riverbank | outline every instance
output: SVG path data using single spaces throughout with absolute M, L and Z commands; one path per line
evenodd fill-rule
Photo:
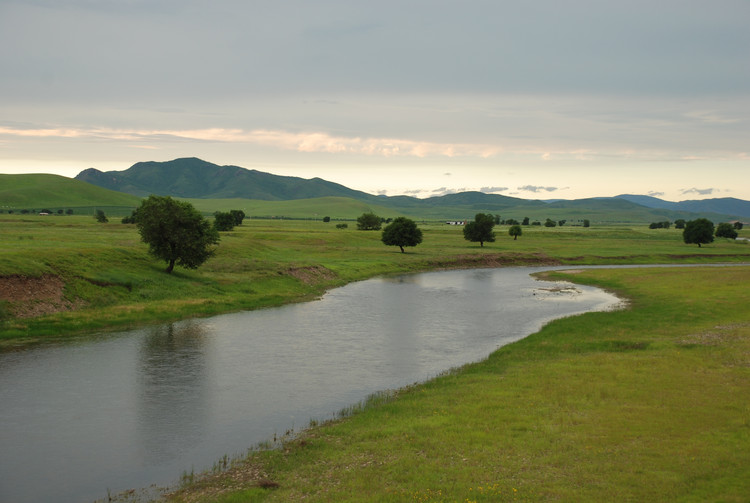
M 628 310 L 587 314 L 552 322 L 539 332 L 496 351 L 483 362 L 472 364 L 423 384 L 379 397 L 350 417 L 311 428 L 274 450 L 254 453 L 220 473 L 200 478 L 167 498 L 169 502 L 336 501 L 744 501 L 750 490 L 750 314 L 746 311 L 750 266 L 727 268 L 608 269 L 553 275 L 613 290 L 629 299 Z
M 0 223 L 0 344 L 23 344 L 52 337 L 131 328 L 136 326 L 247 309 L 254 309 L 313 299 L 330 288 L 380 275 L 463 267 L 495 267 L 504 265 L 739 262 L 750 261 L 750 247 L 747 243 L 722 240 L 701 248 L 683 244 L 678 230 L 623 226 L 542 228 L 528 227 L 516 242 L 508 235 L 506 226 L 496 227 L 497 241 L 482 247 L 464 240 L 461 229 L 439 223 L 420 223 L 425 242 L 403 254 L 380 243 L 380 233 L 336 228 L 333 224 L 317 221 L 249 220 L 231 232 L 223 233 L 216 255 L 197 270 L 178 269 L 170 276 L 163 271 L 165 265 L 148 256 L 134 226 L 117 223 L 100 224 L 90 217 L 73 216 L 50 217 L 3 215 Z

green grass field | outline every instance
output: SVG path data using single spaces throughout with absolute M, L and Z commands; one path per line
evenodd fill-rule
M 562 277 L 615 289 L 631 301 L 628 310 L 590 314 L 555 321 L 536 334 L 494 352 L 486 361 L 472 364 L 428 382 L 384 396 L 347 418 L 311 428 L 274 450 L 255 452 L 220 474 L 208 474 L 167 498 L 170 502 L 343 501 L 493 502 L 498 501 L 706 501 L 745 502 L 750 491 L 750 313 L 747 309 L 750 268 L 691 268 L 630 270 L 589 270 Z
M 19 299 L 7 294 L 0 298 L 0 338 L 38 337 L 116 328 L 243 309 L 251 309 L 313 298 L 330 288 L 377 275 L 445 268 L 548 263 L 580 264 L 689 262 L 694 263 L 750 261 L 750 247 L 746 241 L 719 240 L 702 248 L 682 244 L 679 230 L 624 226 L 590 227 L 526 227 L 517 242 L 507 235 L 507 226 L 496 227 L 497 241 L 481 247 L 463 240 L 462 228 L 441 223 L 421 223 L 425 242 L 403 254 L 396 248 L 382 245 L 379 232 L 356 231 L 354 223 L 347 229 L 336 229 L 335 222 L 246 219 L 243 225 L 223 234 L 215 256 L 197 270 L 176 269 L 171 276 L 163 272 L 165 265 L 149 256 L 134 226 L 120 223 L 115 219 L 104 225 L 87 216 L 12 215 L 0 215 L 0 276 L 8 287 L 10 277 L 59 278 L 64 285 L 60 299 Z M 33 317 L 13 316 L 25 310 L 50 314 Z
M 489 358 L 423 384 L 378 397 L 368 405 L 345 412 L 349 417 L 310 429 L 275 450 L 257 452 L 220 473 L 201 477 L 169 498 L 174 502 L 332 501 L 746 501 L 750 486 L 750 313 L 747 309 L 750 266 L 586 271 L 567 277 L 620 292 L 631 301 L 627 310 L 586 315 L 555 321 L 538 333 L 495 352 Z M 335 221 L 250 220 L 223 235 L 215 257 L 197 270 L 164 274 L 164 264 L 149 257 L 134 226 L 117 223 L 99 224 L 89 216 L 49 216 L 0 215 L 0 325 L 2 344 L 19 346 L 36 340 L 312 299 L 331 287 L 378 275 L 446 268 L 555 263 L 570 264 L 672 263 L 697 264 L 750 262 L 750 244 L 721 239 L 702 247 L 683 244 L 679 229 L 649 229 L 645 226 L 527 227 L 516 242 L 503 226 L 496 227 L 497 241 L 482 246 L 464 241 L 461 228 L 438 223 L 421 223 L 425 242 L 404 254 L 379 242 L 380 233 L 335 228 Z

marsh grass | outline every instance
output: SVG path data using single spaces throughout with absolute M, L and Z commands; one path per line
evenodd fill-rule
M 192 489 L 173 495 L 171 501 L 612 501 L 745 501 L 750 491 L 750 313 L 747 309 L 750 267 L 625 270 L 590 270 L 562 276 L 569 280 L 606 286 L 631 299 L 628 310 L 589 314 L 553 321 L 539 332 L 494 352 L 487 360 L 467 366 L 351 411 L 346 418 L 311 428 L 276 450 L 254 453 L 245 463 L 280 485 L 273 489 L 258 489 L 252 479 L 215 479 L 210 487 L 238 488 L 206 499 L 208 493 Z

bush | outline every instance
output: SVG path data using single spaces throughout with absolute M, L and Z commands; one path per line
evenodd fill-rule
M 732 239 L 736 239 L 738 235 L 737 231 L 735 229 L 732 224 L 726 223 L 719 223 L 716 229 L 715 236 L 718 237 L 722 237 Z
M 358 230 L 381 230 L 382 221 L 380 217 L 371 212 L 360 215 L 357 220 L 357 226 Z
M 214 213 L 214 217 L 213 227 L 218 231 L 231 231 L 234 227 L 236 223 L 235 217 L 229 212 L 218 212 L 218 211 Z

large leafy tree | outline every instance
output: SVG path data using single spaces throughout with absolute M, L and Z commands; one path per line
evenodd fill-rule
M 170 197 L 152 196 L 144 200 L 136 212 L 136 224 L 143 242 L 149 245 L 149 252 L 154 256 L 167 262 L 166 272 L 171 273 L 176 264 L 189 269 L 195 269 L 212 256 L 215 250 L 213 246 L 219 242 L 219 232 L 189 203 L 175 200 Z
M 685 225 L 683 233 L 683 239 L 686 244 L 698 244 L 699 248 L 703 244 L 711 243 L 714 239 L 714 226 L 712 222 L 704 218 L 699 218 L 699 219 L 688 221 Z
M 391 246 L 399 246 L 403 254 L 405 246 L 415 246 L 422 242 L 423 237 L 422 232 L 417 226 L 415 222 L 405 217 L 397 217 L 388 225 L 383 229 L 381 241 L 386 245 Z
M 463 231 L 465 239 L 471 242 L 480 242 L 480 246 L 483 247 L 484 242 L 495 242 L 495 233 L 492 231 L 495 224 L 495 220 L 493 216 L 489 214 L 478 213 L 475 217 L 475 220 L 467 223 L 464 227 Z
M 363 214 L 357 218 L 357 226 L 358 230 L 380 230 L 382 225 L 381 218 L 372 212 L 368 212 Z

